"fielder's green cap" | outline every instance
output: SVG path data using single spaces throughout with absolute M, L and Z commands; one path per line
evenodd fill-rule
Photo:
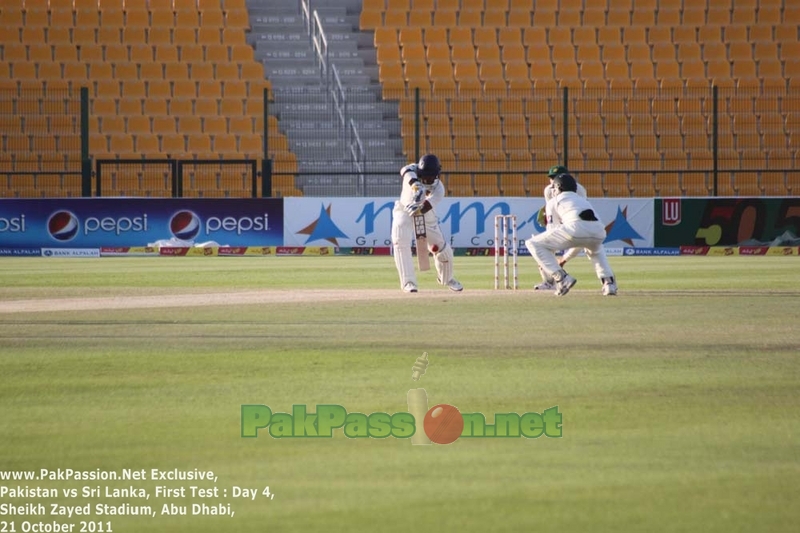
M 568 169 L 564 166 L 560 165 L 556 165 L 556 166 L 551 167 L 548 172 L 548 177 L 552 179 L 553 178 L 560 174 L 564 174 L 568 173 Z

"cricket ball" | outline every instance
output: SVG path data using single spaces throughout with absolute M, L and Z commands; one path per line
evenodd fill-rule
M 430 248 L 431 252 L 435 253 L 439 251 L 439 247 L 436 245 L 432 245 Z
M 446 404 L 438 404 L 431 408 L 426 414 L 424 420 L 424 430 L 430 440 L 435 443 L 440 444 L 449 444 L 458 439 L 462 432 L 464 427 L 464 421 L 462 415 L 456 407 Z

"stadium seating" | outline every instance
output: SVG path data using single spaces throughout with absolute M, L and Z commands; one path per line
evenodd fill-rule
M 568 159 L 572 168 L 599 169 L 603 193 L 627 196 L 702 194 L 709 190 L 706 173 L 711 167 L 711 130 L 710 87 L 717 86 L 721 100 L 735 93 L 753 105 L 746 107 L 719 107 L 720 144 L 730 144 L 730 150 L 721 150 L 721 169 L 738 170 L 722 180 L 727 194 L 786 194 L 791 190 L 786 179 L 764 178 L 770 152 L 776 154 L 771 164 L 789 169 L 797 154 L 790 135 L 798 129 L 800 110 L 790 112 L 778 106 L 798 99 L 788 91 L 800 86 L 800 42 L 798 38 L 799 10 L 791 6 L 781 9 L 781 2 L 688 2 L 657 0 L 631 3 L 585 2 L 574 5 L 556 0 L 489 2 L 463 0 L 432 5 L 432 25 L 412 24 L 413 32 L 407 29 L 413 7 L 407 2 L 365 0 L 361 18 L 363 30 L 374 30 L 378 58 L 393 58 L 381 81 L 410 89 L 421 85 L 427 95 L 434 77 L 402 78 L 403 63 L 426 61 L 446 78 L 452 75 L 461 98 L 473 98 L 475 103 L 502 94 L 509 109 L 498 109 L 497 120 L 484 120 L 474 107 L 462 114 L 440 109 L 441 121 L 429 117 L 428 138 L 438 140 L 429 147 L 456 151 L 460 169 L 477 171 L 542 170 L 554 162 Z M 588 113 L 570 109 L 569 124 L 577 133 L 565 155 L 559 142 L 546 141 L 562 134 L 561 94 L 551 89 L 568 87 L 582 99 L 596 91 L 613 90 L 615 100 Z M 477 146 L 468 146 L 463 121 L 474 121 Z M 543 113 L 529 105 L 537 95 L 551 108 Z M 636 170 L 627 178 L 601 171 L 610 164 L 609 170 Z M 472 181 L 479 194 L 485 188 L 477 173 Z M 491 157 L 487 157 L 483 139 L 491 139 Z M 701 171 L 666 176 L 660 171 Z M 413 125 L 404 124 L 403 133 L 413 135 Z M 403 121 L 413 121 L 413 115 L 400 113 Z M 498 191 L 512 190 L 498 181 Z M 634 97 L 624 89 L 640 90 Z M 447 68 L 447 45 L 452 68 Z
M 249 26 L 244 0 L 175 0 L 140 2 L 98 0 L 34 2 L 4 1 L 0 7 L 0 77 L 4 80 L 2 101 L 13 97 L 15 109 L 0 109 L 4 157 L 0 162 L 0 171 L 80 171 L 80 145 L 65 139 L 80 136 L 78 91 L 82 86 L 90 89 L 90 150 L 94 158 L 157 158 L 234 159 L 263 157 L 261 145 L 264 90 L 271 98 L 269 81 L 265 79 L 263 66 L 253 60 L 253 51 L 245 42 L 245 31 Z M 270 123 L 270 156 L 276 157 L 276 170 L 296 171 L 296 162 L 287 149 L 286 138 Z M 58 89 L 64 91 L 57 97 L 72 100 L 73 120 L 58 132 L 52 130 L 62 108 L 42 109 L 53 104 L 47 94 Z M 43 182 L 52 186 L 60 180 L 39 178 L 32 189 L 0 187 L 0 194 L 41 196 Z M 79 195 L 80 176 L 65 178 L 70 185 L 52 190 L 52 195 Z M 226 192 L 235 196 L 250 196 L 249 185 Z M 8 111 L 20 113 L 19 131 L 5 118 L 14 115 Z M 122 189 L 134 193 L 135 187 L 123 183 Z M 27 178 L 13 176 L 14 186 Z M 72 152 L 62 150 L 61 144 L 73 146 Z M 161 188 L 148 186 L 145 190 L 161 192 Z

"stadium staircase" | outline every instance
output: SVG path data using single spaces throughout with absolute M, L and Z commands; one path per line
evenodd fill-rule
M 252 29 L 247 39 L 255 48 L 255 58 L 264 63 L 266 76 L 272 82 L 274 101 L 270 105 L 283 130 L 287 132 L 290 150 L 298 157 L 298 186 L 307 195 L 319 196 L 394 195 L 398 193 L 398 180 L 394 171 L 405 165 L 396 103 L 383 103 L 371 35 L 358 31 L 361 0 L 313 0 L 305 15 L 299 0 L 248 0 L 248 6 Z M 363 171 L 364 180 L 354 179 L 354 173 Z M 328 45 L 315 47 L 314 40 Z M 389 169 L 391 175 L 381 174 Z

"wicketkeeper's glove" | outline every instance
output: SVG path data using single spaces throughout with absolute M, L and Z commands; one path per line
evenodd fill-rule
M 545 227 L 546 227 L 547 223 L 546 211 L 545 207 L 542 207 L 537 213 L 537 222 L 540 226 Z

